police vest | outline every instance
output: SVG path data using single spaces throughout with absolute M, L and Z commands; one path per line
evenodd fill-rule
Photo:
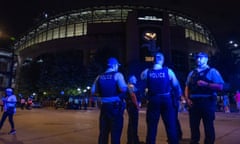
M 116 80 L 114 79 L 114 75 L 118 72 L 106 72 L 108 73 L 104 73 L 100 75 L 97 83 L 98 88 L 100 96 L 101 97 L 109 97 L 118 96 L 119 92 L 119 91 Z
M 189 87 L 191 94 L 208 94 L 212 95 L 214 91 L 206 87 L 198 86 L 197 83 L 198 80 L 202 80 L 208 82 L 212 82 L 211 80 L 207 79 L 206 74 L 207 76 L 207 74 L 210 70 L 210 68 L 208 68 L 204 70 L 200 72 L 199 72 L 195 69 L 192 74 L 190 78 Z
M 148 95 L 161 95 L 170 94 L 170 82 L 168 72 L 168 68 L 163 68 L 158 70 L 150 69 L 148 70 L 147 79 Z

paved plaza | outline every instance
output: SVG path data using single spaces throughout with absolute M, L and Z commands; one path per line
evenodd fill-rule
M 10 126 L 7 120 L 0 132 L 0 144 L 97 144 L 98 132 L 98 122 L 99 110 L 96 108 L 90 108 L 87 110 L 74 110 L 56 109 L 49 107 L 39 109 L 25 110 L 18 109 L 15 117 L 15 122 L 17 133 L 16 135 L 8 135 L 8 133 Z M 216 144 L 240 144 L 240 113 L 227 113 L 217 112 L 216 115 L 215 127 L 216 129 Z M 183 141 L 180 142 L 180 144 L 188 144 L 190 135 L 188 116 L 188 112 L 182 112 L 184 113 L 179 113 L 179 117 L 181 124 L 183 132 Z M 139 130 L 138 134 L 141 141 L 145 141 L 146 131 L 146 127 L 145 118 L 146 112 L 144 108 L 140 112 Z M 157 140 L 156 144 L 166 144 L 166 135 L 162 121 L 160 121 L 158 131 Z M 127 120 L 128 116 L 125 112 L 125 119 L 121 142 L 122 144 L 126 144 Z M 203 143 L 203 129 L 201 126 L 201 144 Z

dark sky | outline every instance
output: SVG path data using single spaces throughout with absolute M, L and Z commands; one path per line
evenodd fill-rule
M 219 46 L 220 46 L 230 39 L 232 39 L 240 41 L 240 11 L 239 4 L 238 0 L 1 0 L 0 5 L 0 39 L 3 39 L 3 37 L 12 36 L 17 38 L 37 23 L 38 18 L 40 18 L 45 11 L 51 15 L 70 10 L 79 9 L 85 6 L 91 6 L 97 4 L 109 4 L 119 3 L 124 4 L 133 3 L 141 5 L 146 2 L 150 4 L 151 2 L 155 6 L 162 8 L 166 8 L 172 10 L 180 11 L 180 12 L 196 19 L 206 26 L 207 26 L 214 36 Z M 0 45 L 1 48 L 1 42 Z

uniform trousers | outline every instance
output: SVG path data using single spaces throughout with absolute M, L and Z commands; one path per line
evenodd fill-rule
M 138 125 L 139 115 L 139 111 L 136 107 L 132 102 L 128 102 L 130 103 L 127 103 L 127 110 L 129 119 L 128 122 L 127 137 L 127 144 L 139 144 L 138 131 Z
M 204 128 L 205 135 L 204 144 L 214 144 L 215 138 L 214 120 L 215 120 L 216 101 L 212 98 L 192 98 L 193 105 L 189 108 L 190 127 L 191 131 L 191 144 L 199 144 L 200 138 L 200 122 L 202 119 Z
M 122 131 L 123 125 L 123 121 L 124 105 L 120 102 L 114 102 L 112 103 L 103 103 L 101 106 L 100 117 L 99 122 L 100 120 L 100 132 L 98 142 L 98 144 L 108 144 L 109 133 L 111 136 L 111 144 L 120 144 L 120 142 Z
M 168 141 L 170 144 L 177 144 L 179 143 L 178 139 L 178 135 L 176 123 L 176 111 L 173 105 L 171 96 L 170 95 L 168 96 L 151 96 L 149 97 L 149 101 L 147 107 L 147 115 L 146 119 L 147 125 L 147 133 L 146 144 L 155 144 L 156 142 L 156 138 L 159 120 L 161 115 L 166 131 L 167 135 Z

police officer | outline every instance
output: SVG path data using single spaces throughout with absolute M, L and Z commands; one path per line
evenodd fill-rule
M 130 75 L 128 81 L 128 87 L 127 100 L 126 98 L 127 104 L 127 110 L 129 119 L 128 120 L 127 138 L 127 144 L 140 144 L 138 136 L 138 125 L 139 113 L 140 105 L 139 107 L 140 96 L 140 92 L 138 88 L 136 87 L 137 81 L 137 77 L 136 79 L 135 75 Z
M 108 68 L 107 69 L 104 73 L 99 75 L 96 79 L 92 87 L 91 91 L 93 95 L 97 96 L 99 103 L 101 104 L 100 109 L 100 131 L 98 144 L 107 144 L 108 142 L 108 138 L 110 132 L 111 134 L 111 143 L 114 144 L 120 144 L 120 140 L 123 126 L 123 121 L 124 105 L 122 101 L 122 95 L 125 95 L 127 90 L 127 85 L 124 79 L 124 77 L 122 73 L 118 72 L 119 65 L 120 65 L 117 59 L 113 57 L 111 57 L 110 59 L 109 57 L 107 64 Z
M 215 68 L 210 68 L 208 64 L 207 65 L 208 59 L 208 54 L 204 52 L 199 52 L 196 56 L 196 60 L 197 68 L 196 68 L 189 73 L 187 79 L 185 89 L 185 98 L 187 103 L 189 107 L 190 129 L 191 129 L 191 144 L 199 144 L 200 138 L 200 132 L 199 128 L 201 119 L 203 120 L 204 129 L 205 133 L 205 138 L 204 143 L 207 144 L 214 144 L 215 138 L 214 121 L 215 117 L 216 99 L 216 91 L 223 90 L 224 88 L 224 82 L 221 75 L 220 74 Z
M 147 132 L 146 143 L 149 144 L 155 144 L 157 131 L 160 115 L 162 116 L 163 123 L 164 123 L 168 139 L 169 144 L 179 144 L 178 139 L 176 125 L 176 112 L 172 102 L 171 89 L 172 88 L 177 91 L 179 91 L 178 94 L 182 93 L 180 89 L 179 83 L 174 73 L 170 68 L 164 67 L 163 68 L 164 59 L 164 55 L 159 52 L 155 54 L 154 59 L 154 63 L 153 68 L 149 69 L 145 69 L 141 74 L 141 79 L 146 80 L 146 85 L 148 89 L 148 93 L 147 116 L 146 120 L 147 124 Z
M 11 128 L 10 132 L 7 134 L 15 134 L 16 132 L 14 123 L 13 116 L 16 112 L 16 107 L 17 99 L 15 95 L 13 94 L 13 90 L 12 88 L 8 88 L 5 90 L 6 96 L 6 97 L 2 99 L 4 106 L 3 105 L 4 113 L 3 112 L 2 117 L 0 123 L 0 131 L 2 127 L 7 117 L 8 117 Z

